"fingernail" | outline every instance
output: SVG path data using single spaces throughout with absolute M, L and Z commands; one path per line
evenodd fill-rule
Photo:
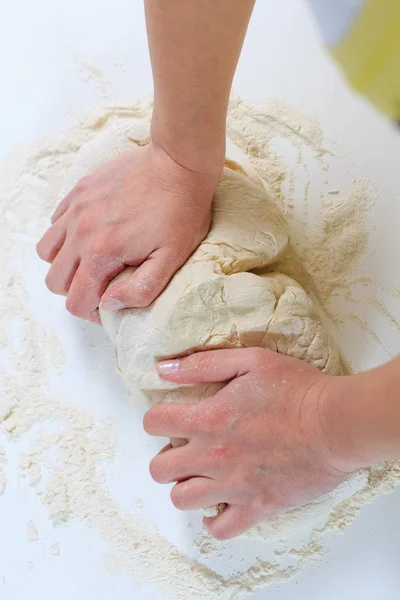
M 173 360 L 169 361 L 166 361 L 158 363 L 157 368 L 158 372 L 162 375 L 168 375 L 177 372 L 179 369 L 179 365 L 180 361 L 178 360 Z
M 126 308 L 124 304 L 118 300 L 116 299 L 111 298 L 101 302 L 100 307 L 102 310 L 110 312 L 115 312 Z

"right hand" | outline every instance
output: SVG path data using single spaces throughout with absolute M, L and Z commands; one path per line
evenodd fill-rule
M 45 282 L 51 292 L 67 296 L 67 309 L 76 316 L 99 322 L 98 309 L 100 301 L 104 310 L 118 310 L 123 308 L 148 306 L 163 290 L 173 276 L 206 236 L 211 223 L 211 202 L 223 168 L 211 175 L 196 172 L 181 165 L 159 146 L 151 143 L 146 146 L 133 149 L 81 180 L 59 205 L 52 218 L 52 224 L 37 246 L 39 257 L 52 264 Z M 127 266 L 138 266 L 130 279 L 117 282 L 108 289 L 108 284 Z
M 344 444 L 340 444 L 339 452 L 331 452 L 331 441 L 342 437 L 343 422 L 333 422 L 325 420 L 326 389 L 331 390 L 336 378 L 327 376 L 308 363 L 261 348 L 238 348 L 199 352 L 185 358 L 165 361 L 158 364 L 158 372 L 164 379 L 180 386 L 207 383 L 227 383 L 215 395 L 195 403 L 161 403 L 149 410 L 144 419 L 144 427 L 148 434 L 163 437 L 176 437 L 188 440 L 186 446 L 163 449 L 150 464 L 152 477 L 159 483 L 177 482 L 171 493 L 172 501 L 177 508 L 185 510 L 201 509 L 217 504 L 227 504 L 225 510 L 214 517 L 206 517 L 203 523 L 213 536 L 220 540 L 239 535 L 264 519 L 271 518 L 305 504 L 333 490 L 356 468 L 348 455 L 345 463 L 342 459 Z

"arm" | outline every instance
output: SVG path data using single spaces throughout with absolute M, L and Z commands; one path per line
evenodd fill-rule
M 380 463 L 393 459 L 400 458 L 400 356 L 384 365 L 367 372 L 351 376 L 330 379 L 322 398 L 323 412 L 327 438 L 331 453 L 337 457 L 337 465 L 343 464 L 353 469 Z
M 242 533 L 262 520 L 297 507 L 331 491 L 358 468 L 400 457 L 400 358 L 374 370 L 354 376 L 336 377 L 326 376 L 309 364 L 259 348 L 204 352 L 179 360 L 159 364 L 159 373 L 163 378 L 181 384 L 207 382 L 228 382 L 214 397 L 195 404 L 180 405 L 162 404 L 151 409 L 145 416 L 144 425 L 147 432 L 154 435 L 188 438 L 188 445 L 161 453 L 153 459 L 150 468 L 153 478 L 162 483 L 178 482 L 171 492 L 172 501 L 179 509 L 200 509 L 219 503 L 227 503 L 227 509 L 217 516 L 203 520 L 206 527 L 217 539 L 226 539 Z
M 225 134 L 227 109 L 232 81 L 255 0 L 203 0 L 199 2 L 187 0 L 145 0 L 146 17 L 155 91 L 155 101 L 152 125 L 152 137 L 177 161 L 194 170 L 219 174 L 225 155 Z
M 67 296 L 67 309 L 77 316 L 99 323 L 98 308 L 100 301 L 104 310 L 118 310 L 123 308 L 148 306 L 161 292 L 206 235 L 211 221 L 211 202 L 222 171 L 225 151 L 225 120 L 230 89 L 254 0 L 146 0 L 146 12 L 155 88 L 155 102 L 150 144 L 141 148 L 134 148 L 85 178 L 62 201 L 53 216 L 52 224 L 39 243 L 37 249 L 39 256 L 52 264 L 45 282 L 52 292 Z M 137 267 L 132 276 L 108 287 L 110 283 L 128 265 Z

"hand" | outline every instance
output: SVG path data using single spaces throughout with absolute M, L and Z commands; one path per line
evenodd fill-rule
M 176 508 L 188 510 L 205 508 L 220 503 L 227 503 L 227 508 L 218 516 L 204 519 L 204 525 L 215 538 L 222 540 L 241 534 L 265 518 L 270 518 L 310 501 L 332 490 L 349 475 L 342 462 L 337 466 L 327 437 L 322 404 L 326 386 L 336 378 L 326 376 L 309 364 L 262 349 L 232 349 L 198 353 L 182 359 L 158 364 L 159 373 L 164 379 L 181 384 L 208 382 L 229 382 L 214 397 L 192 404 L 161 404 L 148 411 L 144 419 L 144 428 L 150 435 L 184 438 L 188 440 L 187 445 L 176 448 L 167 447 L 150 463 L 150 472 L 156 481 L 162 483 L 178 482 L 172 490 L 171 497 Z
M 211 203 L 220 175 L 210 176 L 195 172 L 180 165 L 158 146 L 151 143 L 144 147 L 133 149 L 81 180 L 59 205 L 52 218 L 52 225 L 39 242 L 36 250 L 42 259 L 52 264 L 46 279 L 47 287 L 54 293 L 67 296 L 67 308 L 72 314 L 99 323 L 97 308 L 101 300 L 103 310 L 117 310 L 128 307 L 146 307 L 162 292 L 169 281 L 207 234 L 211 218 Z M 110 282 L 128 265 L 139 267 L 128 281 L 120 281 L 105 291 Z

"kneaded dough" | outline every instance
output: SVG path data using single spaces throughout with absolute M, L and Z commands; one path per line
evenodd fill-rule
M 153 405 L 160 402 L 189 402 L 198 401 L 215 393 L 223 384 L 198 385 L 179 387 L 158 377 L 155 367 L 157 360 L 185 355 L 201 350 L 219 348 L 262 347 L 309 362 L 325 373 L 337 375 L 341 372 L 338 352 L 325 330 L 309 297 L 294 280 L 273 270 L 273 265 L 285 252 L 288 242 L 288 234 L 283 216 L 256 173 L 249 168 L 228 160 L 213 201 L 213 221 L 208 235 L 151 307 L 113 313 L 101 312 L 102 323 L 115 349 L 119 368 L 123 378 L 130 389 L 138 387 Z M 128 119 L 120 119 L 100 135 L 82 147 L 66 177 L 64 194 L 82 177 L 136 144 L 143 143 L 148 135 L 148 127 Z M 321 515 L 321 505 L 329 512 L 333 495 L 254 528 L 251 533 L 286 538 L 314 518 Z M 272 271 L 262 276 L 250 271 L 267 266 Z M 119 277 L 129 277 L 133 269 L 127 268 Z M 175 446 L 185 440 L 173 440 Z

